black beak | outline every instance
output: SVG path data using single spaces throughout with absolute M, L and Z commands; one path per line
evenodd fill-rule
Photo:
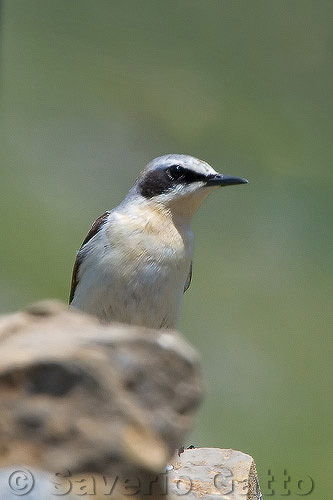
M 207 177 L 206 183 L 206 186 L 224 186 L 242 184 L 247 184 L 248 180 L 243 178 L 235 177 L 230 176 L 221 174 L 218 174 Z

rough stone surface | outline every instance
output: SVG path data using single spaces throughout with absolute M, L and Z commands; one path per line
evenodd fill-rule
M 21 312 L 0 317 L 0 467 L 10 467 L 15 464 L 24 464 L 28 467 L 52 471 L 67 469 L 73 474 L 83 472 L 109 474 L 139 472 L 155 473 L 162 470 L 192 425 L 195 412 L 202 396 L 198 355 L 177 332 L 156 331 L 122 325 L 103 325 L 93 318 L 82 314 L 69 312 L 65 306 L 56 302 L 44 302 L 32 306 Z
M 93 318 L 82 314 L 69 312 L 65 306 L 55 301 L 36 304 L 21 312 L 0 317 L 0 500 L 12 500 L 21 496 L 28 500 L 48 500 L 59 497 L 77 500 L 84 496 L 98 500 L 109 498 L 124 500 L 130 496 L 134 500 L 175 500 L 182 496 L 190 499 L 257 500 L 261 498 L 254 461 L 250 456 L 237 451 L 207 448 L 187 449 L 179 456 L 173 452 L 184 443 L 186 433 L 192 425 L 195 412 L 202 395 L 199 363 L 197 353 L 175 332 L 155 331 L 123 325 L 103 325 Z
M 118 500 L 124 500 L 130 496 L 136 500 L 150 499 L 157 500 L 178 500 L 183 497 L 193 500 L 201 499 L 218 500 L 260 500 L 261 498 L 255 464 L 251 456 L 238 451 L 228 449 L 206 448 L 200 448 L 191 450 L 185 450 L 180 457 L 176 454 L 165 471 L 155 475 L 148 476 L 141 473 L 106 477 L 99 474 L 79 474 L 72 476 L 65 471 L 57 475 L 34 470 L 31 472 L 24 469 L 18 472 L 23 479 L 17 483 L 11 479 L 12 488 L 17 488 L 16 494 L 10 491 L 8 479 L 13 477 L 13 469 L 9 469 L 0 471 L 0 500 L 13 500 L 20 491 L 31 486 L 31 476 L 34 481 L 34 487 L 23 496 L 27 500 L 46 500 L 59 497 L 75 500 L 87 496 L 96 500 L 111 498 Z
M 222 499 L 237 500 L 260 500 L 261 496 L 257 475 L 255 463 L 251 456 L 241 452 L 229 449 L 207 448 L 200 448 L 196 449 L 186 449 L 179 457 L 175 456 L 171 463 L 168 480 L 169 484 L 169 499 L 173 500 L 185 495 L 187 499 L 194 499 L 201 498 L 218 500 Z

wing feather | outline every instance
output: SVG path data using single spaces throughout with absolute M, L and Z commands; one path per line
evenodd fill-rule
M 106 221 L 111 211 L 107 211 L 96 219 L 92 225 L 77 254 L 73 269 L 70 294 L 69 303 L 71 303 L 73 299 L 78 282 L 78 276 L 80 265 L 83 257 L 79 253 L 83 246 L 89 242 L 100 230 L 103 225 Z
M 187 291 L 191 283 L 192 278 L 193 262 L 193 260 L 190 265 L 190 268 L 189 273 L 187 279 L 185 283 L 184 290 L 184 294 Z

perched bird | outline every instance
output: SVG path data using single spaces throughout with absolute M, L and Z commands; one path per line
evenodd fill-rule
M 70 299 L 70 307 L 82 310 L 97 317 L 106 322 L 115 321 L 155 328 L 175 328 L 179 318 L 183 294 L 189 287 L 191 280 L 194 236 L 191 227 L 191 219 L 205 198 L 217 187 L 248 183 L 246 179 L 227 176 L 216 172 L 208 163 L 187 155 L 172 154 L 159 157 L 150 162 L 140 174 L 124 200 L 114 209 L 106 212 L 95 221 L 78 252 L 73 272 Z

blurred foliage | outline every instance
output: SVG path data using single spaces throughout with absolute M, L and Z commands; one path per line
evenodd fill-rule
M 224 189 L 208 200 L 195 218 L 196 248 L 192 287 L 186 295 L 180 328 L 202 353 L 208 393 L 192 441 L 198 445 L 230 447 L 251 453 L 256 459 L 264 493 L 267 489 L 268 468 L 276 477 L 275 496 L 283 492 L 283 472 L 286 468 L 292 480 L 290 498 L 297 498 L 296 481 L 309 474 L 316 484 L 311 499 L 322 499 L 328 490 L 332 433 L 332 197 L 332 26 L 333 4 L 325 0 L 167 0 L 7 0 L 3 1 L 1 44 L 1 254 L 0 310 L 13 310 L 35 300 L 50 296 L 67 300 L 73 258 L 91 222 L 106 209 L 115 206 L 123 197 L 139 171 L 152 157 L 172 151 L 202 157 L 223 173 L 248 177 L 251 183 L 245 187 Z

